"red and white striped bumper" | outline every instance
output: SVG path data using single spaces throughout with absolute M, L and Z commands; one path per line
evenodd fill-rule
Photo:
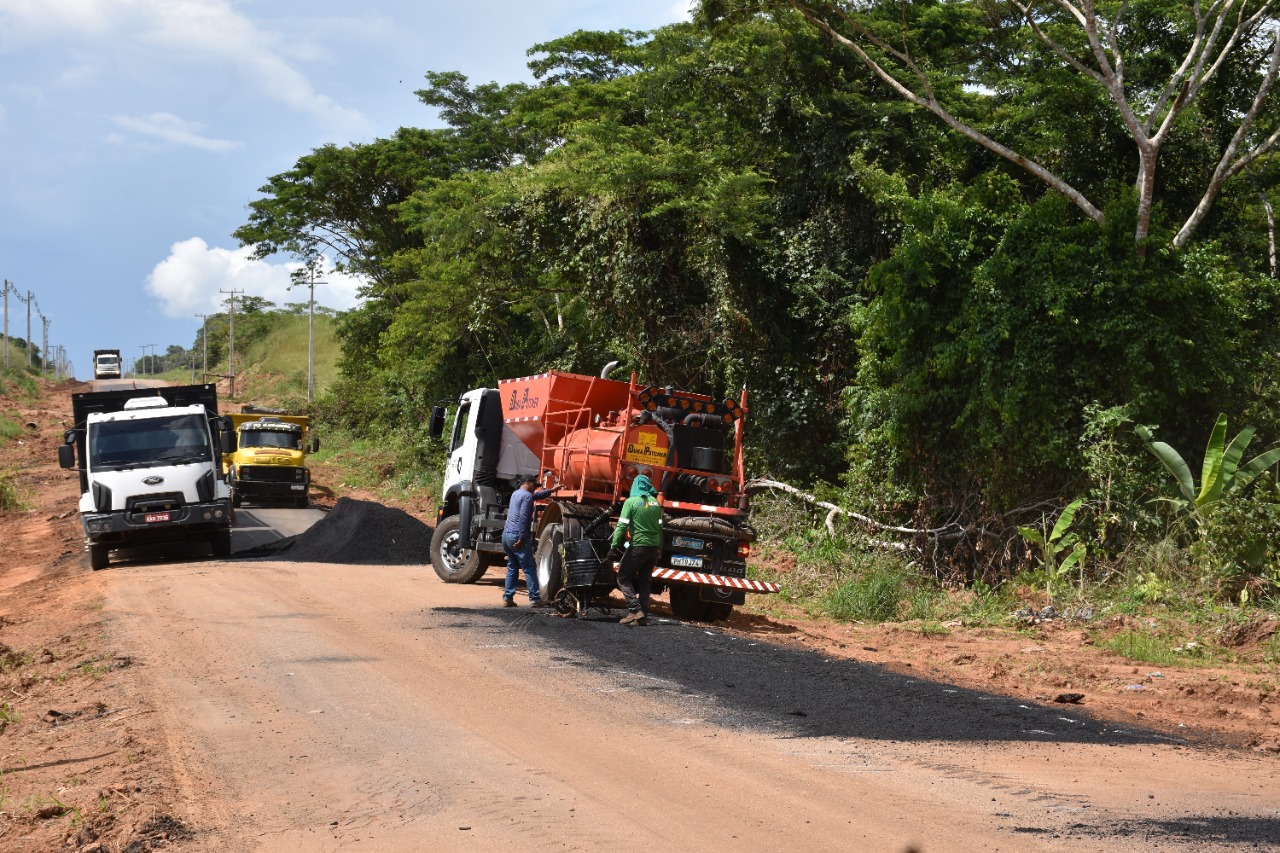
M 746 579 L 708 574 L 683 570 L 664 568 L 655 568 L 652 573 L 653 578 L 670 582 L 696 584 L 765 593 L 777 593 L 781 587 L 777 584 Z

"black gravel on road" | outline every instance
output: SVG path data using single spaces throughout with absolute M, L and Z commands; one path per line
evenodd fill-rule
M 333 563 L 367 565 L 418 565 L 430 563 L 429 551 L 432 528 L 401 510 L 370 501 L 362 501 L 344 497 L 339 499 L 331 511 L 304 533 L 234 553 L 237 558 L 261 557 L 284 561 Z
M 636 689 L 672 692 L 660 683 L 680 685 L 672 698 L 678 702 L 694 697 L 711 708 L 711 718 L 720 725 L 775 731 L 795 737 L 853 737 L 892 741 L 976 741 L 1123 744 L 1180 741 L 1142 728 L 1115 725 L 1092 718 L 1085 709 L 1055 707 L 897 673 L 878 665 L 851 659 L 829 658 L 815 652 L 732 635 L 708 626 L 650 616 L 648 627 L 632 628 L 618 624 L 617 617 L 562 619 L 544 611 L 495 609 L 491 611 L 443 607 L 429 611 L 448 620 L 446 626 L 506 637 L 521 636 L 531 645 L 530 653 L 600 674 L 641 673 L 650 680 Z

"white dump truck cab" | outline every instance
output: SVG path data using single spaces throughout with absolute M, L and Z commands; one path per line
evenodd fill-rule
M 150 391 L 111 391 L 72 395 L 75 423 L 59 450 L 59 461 L 63 468 L 75 468 L 78 454 L 81 486 L 79 509 L 92 568 L 106 568 L 111 549 L 165 541 L 208 541 L 215 555 L 229 555 L 232 518 L 230 493 L 220 465 L 222 451 L 233 446 L 234 438 L 226 421 L 217 415 L 214 385 L 154 389 Z

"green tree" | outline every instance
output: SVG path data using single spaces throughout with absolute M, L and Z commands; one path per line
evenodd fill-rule
M 1227 182 L 1274 148 L 1280 136 L 1275 130 L 1273 91 L 1280 69 L 1280 33 L 1274 0 L 1227 0 L 1213 4 L 1117 0 L 1078 3 L 1073 0 L 1013 0 L 1007 5 L 931 0 L 857 3 L 790 0 L 763 3 L 708 0 L 701 11 L 709 18 L 768 9 L 783 15 L 799 14 L 855 56 L 900 98 L 935 115 L 951 130 L 1019 168 L 1068 199 L 1091 221 L 1105 224 L 1106 185 L 1081 185 L 1040 157 L 1078 113 L 1047 113 L 1043 107 L 1067 100 L 1091 110 L 1105 109 L 1102 120 L 1121 129 L 1131 147 L 1113 169 L 1129 169 L 1137 200 L 1133 237 L 1141 247 L 1149 237 L 1161 186 L 1158 167 L 1168 148 L 1188 145 L 1208 155 L 1209 170 L 1197 169 L 1196 193 L 1171 242 L 1184 247 L 1204 222 Z M 1048 146 L 1000 139 L 998 116 L 1011 111 L 1021 117 L 1041 116 Z

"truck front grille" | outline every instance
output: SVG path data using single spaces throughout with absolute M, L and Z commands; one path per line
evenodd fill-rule
M 305 475 L 304 469 L 291 466 L 239 466 L 238 471 L 239 479 L 247 481 L 296 482 L 302 482 Z

